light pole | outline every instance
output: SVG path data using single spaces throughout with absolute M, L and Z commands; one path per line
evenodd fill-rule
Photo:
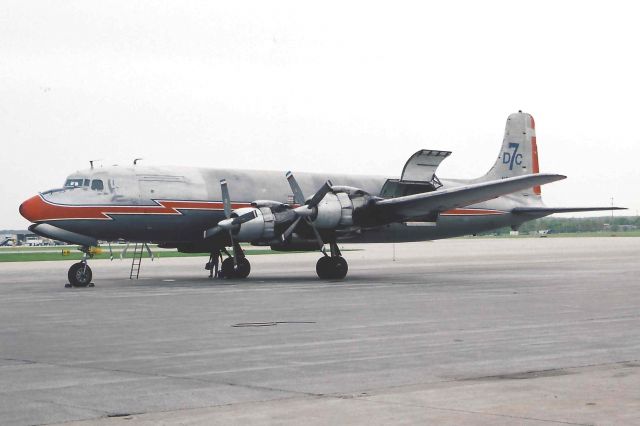
M 611 208 L 612 206 L 611 215 L 611 226 L 613 226 L 613 222 L 614 212 L 613 208 L 614 206 L 614 197 L 611 197 Z

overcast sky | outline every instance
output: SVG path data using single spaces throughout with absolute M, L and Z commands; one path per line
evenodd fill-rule
M 136 157 L 144 157 L 144 163 L 326 172 L 372 173 L 398 177 L 407 158 L 419 148 L 450 150 L 454 153 L 439 167 L 439 177 L 470 178 L 484 174 L 498 155 L 507 115 L 521 108 L 536 118 L 541 171 L 567 174 L 569 179 L 542 187 L 546 204 L 553 206 L 610 205 L 611 197 L 635 216 L 640 208 L 640 133 L 640 70 L 638 10 L 631 2 L 423 2 L 339 2 L 87 1 L 1 1 L 0 6 L 0 138 L 2 161 L 0 228 L 24 228 L 29 224 L 18 215 L 18 203 L 42 190 L 61 186 L 67 174 L 88 166 L 88 159 L 103 159 L 106 164 L 129 163 Z

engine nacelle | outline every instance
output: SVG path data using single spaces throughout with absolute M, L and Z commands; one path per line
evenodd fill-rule
M 284 228 L 293 222 L 296 217 L 290 206 L 281 202 L 266 200 L 258 200 L 251 203 L 252 207 L 241 208 L 233 211 L 231 215 L 232 218 L 242 216 L 248 213 L 252 213 L 256 216 L 249 221 L 233 226 L 232 231 L 235 239 L 242 242 L 261 243 L 265 243 L 269 244 L 274 241 L 278 240 Z
M 343 228 L 358 225 L 354 222 L 353 215 L 354 211 L 367 205 L 371 197 L 368 193 L 360 189 L 346 186 L 332 186 L 332 192 L 327 193 L 317 206 L 317 214 L 312 218 L 315 226 L 320 229 L 332 229 Z
M 256 217 L 240 225 L 238 229 L 233 231 L 234 237 L 237 241 L 250 242 L 264 240 L 272 240 L 275 236 L 275 217 L 272 211 L 269 207 L 261 207 L 257 208 L 253 207 L 247 207 L 234 210 L 231 217 L 236 217 L 254 211 L 256 216 Z

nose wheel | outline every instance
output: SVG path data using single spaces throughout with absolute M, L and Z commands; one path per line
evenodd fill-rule
M 65 285 L 65 287 L 92 287 L 95 285 L 91 283 L 92 277 L 92 270 L 87 264 L 82 262 L 79 262 L 72 265 L 69 269 L 68 274 L 69 284 Z
M 92 271 L 87 262 L 88 258 L 93 257 L 88 247 L 82 247 L 81 249 L 84 254 L 82 260 L 72 265 L 68 271 L 68 277 L 69 283 L 65 285 L 66 288 L 75 287 L 94 287 L 94 284 L 91 282 L 92 278 Z

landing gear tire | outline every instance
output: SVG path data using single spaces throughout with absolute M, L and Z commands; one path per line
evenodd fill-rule
M 340 257 L 335 257 L 333 263 L 332 268 L 332 274 L 333 274 L 332 278 L 337 279 L 342 279 L 346 277 L 348 270 L 348 263 L 343 257 L 339 256 Z
M 234 265 L 234 258 L 227 258 L 222 262 L 221 269 L 222 277 L 227 278 L 239 278 L 241 279 L 246 278 L 249 276 L 251 269 L 250 262 L 245 258 L 239 258 L 237 261 L 237 265 Z
M 330 277 L 330 268 L 331 258 L 326 256 L 324 256 L 319 259 L 318 260 L 316 266 L 316 271 L 319 278 L 324 279 L 329 279 Z
M 84 263 L 79 262 L 74 264 L 69 268 L 68 275 L 69 282 L 70 286 L 77 287 L 86 287 L 91 286 L 92 272 L 90 267 Z
M 232 278 L 234 274 L 234 263 L 233 258 L 227 258 L 222 262 L 220 271 L 222 279 L 223 278 Z
M 235 277 L 237 278 L 241 278 L 243 279 L 248 277 L 250 273 L 251 269 L 250 262 L 245 258 L 242 258 L 238 259 L 237 264 L 235 271 Z
M 326 256 L 322 256 L 318 261 L 316 265 L 316 271 L 319 278 L 324 279 L 343 279 L 347 275 L 348 269 L 348 263 L 343 257 L 339 256 L 332 257 Z

